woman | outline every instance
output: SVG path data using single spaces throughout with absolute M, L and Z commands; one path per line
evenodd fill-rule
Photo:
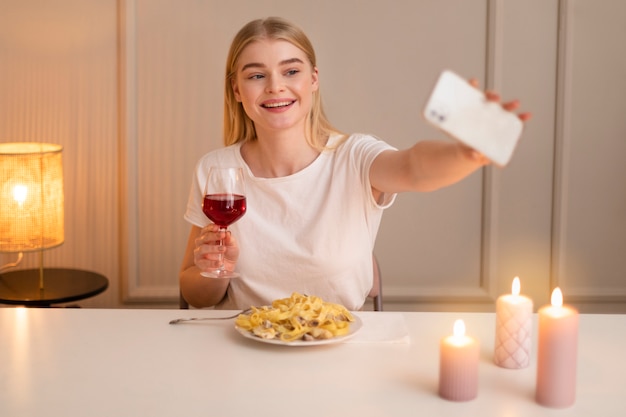
M 327 301 L 339 303 L 352 310 L 360 309 L 372 288 L 373 270 L 371 256 L 383 211 L 393 203 L 396 193 L 412 191 L 430 191 L 455 183 L 489 162 L 483 156 L 458 142 L 420 141 L 408 149 L 399 151 L 373 136 L 360 134 L 344 135 L 332 126 L 322 110 L 315 53 L 310 41 L 298 27 L 280 18 L 251 21 L 241 29 L 232 42 L 227 61 L 225 85 L 224 140 L 226 147 L 206 154 L 198 161 L 185 217 L 192 225 L 180 275 L 180 285 L 183 296 L 192 306 L 241 309 L 254 305 L 267 305 L 274 299 L 288 297 L 293 291 L 318 296 Z M 246 215 L 223 232 L 209 222 L 202 212 L 202 187 L 210 165 L 243 167 L 248 205 Z M 241 279 L 216 279 L 201 277 L 200 272 L 217 268 L 222 255 L 226 269 L 240 271 Z M 502 105 L 510 112 L 518 107 L 517 101 Z M 487 94 L 490 100 L 499 100 L 496 94 Z M 525 121 L 530 115 L 524 114 L 519 116 Z

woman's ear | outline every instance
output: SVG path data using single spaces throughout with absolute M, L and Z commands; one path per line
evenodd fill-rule
M 312 73 L 312 79 L 313 91 L 317 91 L 319 88 L 319 75 L 318 68 L 316 67 L 314 67 Z
M 235 79 L 233 78 L 231 78 L 231 85 L 233 92 L 235 98 L 237 102 L 241 102 L 241 99 L 239 91 L 238 86 Z

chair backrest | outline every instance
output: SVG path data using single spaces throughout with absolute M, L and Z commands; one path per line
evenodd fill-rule
M 383 311 L 382 290 L 382 274 L 380 266 L 375 255 L 372 256 L 374 273 L 373 286 L 370 296 L 373 300 L 373 307 L 374 311 Z M 183 296 L 181 291 L 179 294 L 179 309 L 188 309 L 189 305 Z
M 187 301 L 185 299 L 182 294 L 182 292 L 179 292 L 179 308 L 182 309 L 189 309 L 189 305 Z
M 379 264 L 375 255 L 373 254 L 372 258 L 373 262 L 374 273 L 373 286 L 373 291 L 370 292 L 370 295 L 373 299 L 373 305 L 374 311 L 383 311 L 383 305 L 382 282 L 382 272 Z

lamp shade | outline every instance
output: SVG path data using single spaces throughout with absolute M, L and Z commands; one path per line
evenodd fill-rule
M 0 252 L 25 252 L 51 248 L 61 245 L 64 241 L 64 201 L 62 155 L 62 146 L 54 144 L 40 143 L 0 143 Z

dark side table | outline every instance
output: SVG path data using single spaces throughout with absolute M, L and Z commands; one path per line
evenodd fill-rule
M 0 274 L 0 304 L 22 305 L 32 307 L 49 307 L 53 304 L 64 303 L 85 299 L 100 294 L 107 289 L 109 282 L 105 276 L 94 272 L 84 270 L 57 268 L 44 268 L 43 291 L 39 287 L 39 269 L 27 269 L 7 272 Z

